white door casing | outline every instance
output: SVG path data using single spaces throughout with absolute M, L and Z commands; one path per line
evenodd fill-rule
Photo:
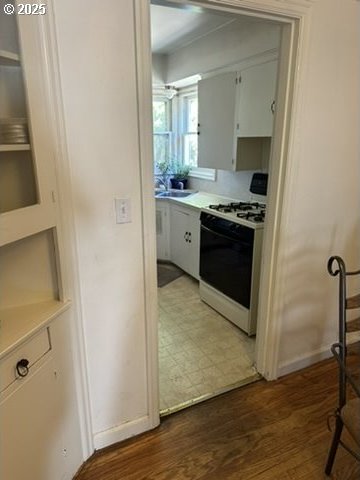
M 267 226 L 264 239 L 263 261 L 260 285 L 261 299 L 259 306 L 259 324 L 257 334 L 257 345 L 256 362 L 258 371 L 268 380 L 275 379 L 278 374 L 278 356 L 281 327 L 277 312 L 281 309 L 282 285 L 277 279 L 284 277 L 280 274 L 286 268 L 279 258 L 288 214 L 284 198 L 291 194 L 291 183 L 285 181 L 286 174 L 291 170 L 292 151 L 296 127 L 296 113 L 301 107 L 301 95 L 299 78 L 304 72 L 304 61 L 308 47 L 308 37 L 312 0 L 219 0 L 192 2 L 173 0 L 179 4 L 192 4 L 214 9 L 276 20 L 283 23 L 282 38 L 279 60 L 276 114 L 274 120 L 274 135 L 272 147 L 272 174 L 269 180 L 269 204 Z M 138 71 L 140 160 L 142 173 L 143 213 L 144 239 L 151 239 L 149 248 L 145 246 L 145 287 L 147 301 L 146 320 L 148 336 L 148 389 L 150 396 L 151 413 L 154 426 L 159 420 L 158 398 L 157 341 L 157 303 L 155 270 L 156 266 L 155 249 L 155 241 L 156 235 L 153 211 L 155 205 L 148 201 L 153 190 L 151 108 L 151 84 L 150 15 L 149 2 L 145 0 L 135 0 L 137 60 Z

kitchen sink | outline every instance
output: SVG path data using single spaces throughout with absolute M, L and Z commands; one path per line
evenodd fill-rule
M 196 192 L 187 192 L 179 190 L 180 191 L 166 191 L 158 193 L 154 196 L 157 198 L 161 197 L 161 198 L 165 197 L 174 198 L 181 198 L 186 197 Z

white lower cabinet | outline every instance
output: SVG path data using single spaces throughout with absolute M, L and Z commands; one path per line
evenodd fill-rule
M 32 366 L 27 377 L 16 380 L 16 388 L 0 403 L 0 421 L 1 425 L 0 442 L 1 447 L 0 464 L 0 477 L 9 480 L 23 480 L 30 479 L 43 480 L 54 479 L 59 480 L 63 478 L 60 474 L 63 470 L 62 441 L 62 412 L 56 376 L 56 369 L 54 359 L 51 353 L 47 353 L 49 357 L 41 366 Z
M 170 235 L 171 257 L 171 261 L 193 277 L 199 280 L 199 253 L 200 231 L 200 221 L 199 219 L 200 211 L 176 205 L 171 205 L 170 224 Z
M 156 200 L 156 232 L 157 258 L 160 260 L 170 260 L 170 250 L 169 237 L 170 233 L 169 210 L 169 205 L 167 201 L 160 200 Z
M 71 353 L 69 347 L 68 327 L 69 312 L 65 311 L 37 333 L 21 342 L 0 360 L 0 478 L 8 480 L 71 480 L 82 461 L 81 436 L 74 378 L 70 365 Z

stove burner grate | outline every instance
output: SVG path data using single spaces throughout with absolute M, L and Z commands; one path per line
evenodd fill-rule
M 258 223 L 265 221 L 265 215 L 266 205 L 258 202 L 231 202 L 227 204 L 215 204 L 209 205 L 209 209 L 215 210 L 221 213 L 236 213 L 237 217 L 241 218 Z
M 237 217 L 256 222 L 263 222 L 265 219 L 265 210 L 261 210 L 260 212 L 253 212 L 249 211 L 242 213 L 237 213 Z

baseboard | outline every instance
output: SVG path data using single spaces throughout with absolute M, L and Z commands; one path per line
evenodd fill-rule
M 145 416 L 140 418 L 133 421 L 127 422 L 118 426 L 102 432 L 100 432 L 94 435 L 94 444 L 95 450 L 101 449 L 116 443 L 132 437 L 139 434 L 151 429 L 152 427 L 149 416 Z
M 286 362 L 279 364 L 277 378 L 281 377 L 288 374 L 302 369 L 310 366 L 316 363 L 331 357 L 332 355 L 329 346 L 325 346 L 319 349 L 300 356 L 296 358 Z

